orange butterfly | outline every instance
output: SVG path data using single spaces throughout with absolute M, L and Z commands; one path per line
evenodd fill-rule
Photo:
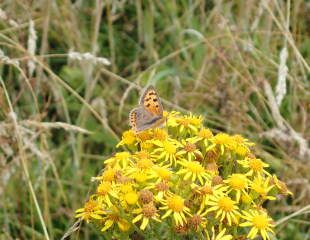
M 152 128 L 160 126 L 164 122 L 163 113 L 163 108 L 159 97 L 154 87 L 150 86 L 145 89 L 145 90 L 141 97 L 139 102 L 139 106 L 131 111 L 129 115 L 129 123 L 132 128 L 135 132 L 138 132 L 146 130 Z

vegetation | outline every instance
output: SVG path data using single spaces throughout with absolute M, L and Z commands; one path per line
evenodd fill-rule
M 255 144 L 239 135 L 231 136 L 225 133 L 220 133 L 213 135 L 212 131 L 202 125 L 203 118 L 190 115 L 183 116 L 176 112 L 165 113 L 166 123 L 163 129 L 156 128 L 136 133 L 134 130 L 125 131 L 118 146 L 125 146 L 130 150 L 119 152 L 105 161 L 105 167 L 101 174 L 94 179 L 99 181 L 95 193 L 91 195 L 83 207 L 76 211 L 76 217 L 94 224 L 100 228 L 106 238 L 114 237 L 124 239 L 124 234 L 131 236 L 135 234 L 144 239 L 166 239 L 181 238 L 217 239 L 228 240 L 247 237 L 253 240 L 258 234 L 265 240 L 270 238 L 274 233 L 274 224 L 263 205 L 266 200 L 276 200 L 276 195 L 292 195 L 283 182 L 279 181 L 276 175 L 271 176 L 266 169 L 269 165 L 258 159 L 251 151 L 251 147 Z M 246 233 L 248 227 L 252 228 Z
M 102 232 L 91 225 L 85 225 L 75 219 L 75 210 L 81 207 L 96 190 L 96 184 L 91 182 L 92 176 L 99 176 L 105 160 L 113 156 L 123 132 L 128 130 L 128 113 L 137 104 L 140 90 L 151 84 L 155 86 L 167 111 L 175 110 L 187 114 L 192 113 L 204 116 L 204 125 L 214 133 L 225 132 L 231 135 L 240 134 L 256 144 L 253 150 L 255 155 L 270 165 L 268 172 L 276 174 L 286 183 L 293 196 L 265 202 L 264 206 L 275 221 L 275 239 L 309 239 L 310 162 L 309 137 L 310 21 L 309 16 L 310 6 L 308 1 L 245 0 L 239 1 L 184 1 L 99 0 L 87 1 L 42 0 L 34 1 L 3 0 L 0 4 L 0 116 L 0 239 L 60 239 L 64 237 L 75 239 L 94 239 L 102 237 Z

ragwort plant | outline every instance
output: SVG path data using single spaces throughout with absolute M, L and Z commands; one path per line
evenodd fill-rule
M 268 164 L 256 157 L 251 150 L 254 144 L 240 135 L 229 135 L 225 133 L 214 134 L 211 130 L 202 126 L 203 118 L 191 115 L 183 115 L 177 112 L 164 113 L 166 121 L 164 128 L 152 129 L 137 133 L 131 130 L 125 131 L 117 147 L 123 146 L 128 151 L 121 151 L 105 161 L 105 167 L 100 175 L 95 178 L 98 182 L 96 192 L 90 196 L 84 207 L 76 210 L 76 217 L 96 225 L 107 236 L 128 238 L 134 234 L 147 239 L 157 238 L 164 239 L 191 237 L 202 239 L 217 239 L 226 240 L 246 237 L 252 239 L 260 235 L 264 240 L 269 239 L 274 233 L 274 222 L 262 204 L 267 200 L 276 200 L 276 194 L 291 194 L 286 185 L 268 172 Z

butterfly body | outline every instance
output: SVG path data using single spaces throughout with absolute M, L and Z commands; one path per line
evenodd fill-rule
M 138 132 L 146 130 L 150 128 L 158 127 L 164 123 L 163 114 L 163 108 L 159 97 L 154 87 L 152 86 L 148 86 L 142 95 L 139 102 L 139 106 L 131 111 L 129 115 L 129 122 L 134 131 Z

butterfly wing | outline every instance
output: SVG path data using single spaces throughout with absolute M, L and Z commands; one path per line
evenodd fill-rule
M 151 113 L 148 111 L 142 106 L 135 108 L 130 112 L 129 117 L 130 126 L 132 127 L 134 131 L 138 132 L 154 127 L 154 125 L 158 125 L 157 124 L 162 117 L 163 116 L 156 116 Z
M 146 88 L 140 99 L 139 104 L 143 106 L 147 111 L 153 115 L 162 117 L 163 113 L 163 109 L 161 101 L 154 87 L 152 86 L 150 86 Z

